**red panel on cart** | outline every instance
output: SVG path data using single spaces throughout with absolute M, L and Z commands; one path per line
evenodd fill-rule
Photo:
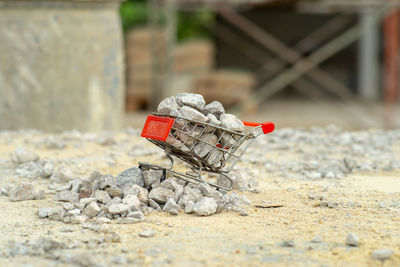
M 174 122 L 174 118 L 169 118 L 153 116 L 148 116 L 142 131 L 141 136 L 147 138 L 158 140 L 165 141 L 167 137 Z

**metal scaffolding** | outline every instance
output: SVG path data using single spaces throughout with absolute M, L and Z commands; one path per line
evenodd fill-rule
M 156 49 L 158 44 L 153 45 L 153 66 L 154 76 L 153 88 L 154 104 L 167 94 L 170 80 L 173 75 L 172 66 L 172 52 L 175 45 L 176 25 L 175 13 L 179 10 L 196 10 L 200 8 L 210 9 L 217 13 L 240 32 L 245 34 L 268 51 L 274 53 L 275 57 L 267 62 L 260 62 L 260 58 L 255 52 L 241 49 L 241 38 L 238 33 L 222 25 L 218 25 L 218 29 L 211 29 L 214 34 L 218 34 L 220 38 L 226 40 L 254 61 L 259 61 L 262 65 L 258 72 L 266 81 L 247 99 L 253 104 L 260 104 L 276 93 L 291 85 L 300 92 L 317 101 L 322 97 L 324 91 L 335 95 L 345 103 L 350 113 L 361 123 L 370 119 L 364 116 L 363 108 L 370 108 L 369 101 L 379 99 L 379 51 L 378 38 L 379 26 L 385 18 L 385 40 L 387 47 L 385 54 L 385 100 L 393 102 L 397 95 L 398 87 L 398 26 L 399 21 L 397 9 L 400 4 L 400 0 L 387 1 L 379 0 L 307 0 L 303 1 L 255 0 L 233 0 L 229 1 L 211 0 L 187 0 L 183 1 L 175 0 L 150 0 L 150 23 L 152 31 L 156 32 L 163 26 L 166 42 L 165 54 L 163 58 Z M 338 14 L 332 20 L 322 25 L 291 47 L 286 44 L 238 12 L 246 8 L 260 5 L 277 4 L 293 2 L 299 11 L 330 13 Z M 326 60 L 358 40 L 359 42 L 359 96 L 352 93 L 346 86 L 318 66 Z M 358 14 L 360 18 L 357 22 L 349 18 L 348 13 Z M 243 110 L 248 103 L 246 101 L 235 107 L 239 110 Z M 357 108 L 361 102 L 361 108 Z

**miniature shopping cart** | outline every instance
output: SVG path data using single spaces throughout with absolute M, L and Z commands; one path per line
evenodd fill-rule
M 273 131 L 275 126 L 272 122 L 262 123 L 243 122 L 244 126 L 255 127 L 246 132 L 240 132 L 191 119 L 154 113 L 153 115 L 148 116 L 141 134 L 141 136 L 146 138 L 151 142 L 163 149 L 170 161 L 169 167 L 164 167 L 159 165 L 144 163 L 139 163 L 139 168 L 144 171 L 147 170 L 163 170 L 164 176 L 164 180 L 167 175 L 192 183 L 206 183 L 220 190 L 228 191 L 232 189 L 232 180 L 228 175 L 240 158 L 245 152 L 258 135 L 269 133 Z M 190 171 L 183 173 L 173 169 L 175 157 L 190 165 Z M 204 178 L 207 173 L 209 177 L 211 176 L 218 177 L 219 182 L 212 182 Z

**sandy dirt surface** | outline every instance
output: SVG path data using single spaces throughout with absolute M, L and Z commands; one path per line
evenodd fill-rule
M 99 140 L 96 134 L 87 134 L 83 137 L 74 132 L 56 135 L 66 147 L 54 148 L 46 143 L 50 136 L 37 132 L 2 133 L 0 140 L 0 187 L 27 182 L 32 184 L 36 190 L 45 190 L 45 199 L 11 202 L 7 195 L 0 196 L 0 266 L 64 266 L 69 265 L 92 266 L 134 265 L 143 266 L 361 266 L 400 266 L 400 170 L 353 172 L 339 179 L 306 179 L 269 171 L 243 160 L 238 167 L 260 168 L 257 175 L 259 193 L 235 192 L 247 196 L 253 204 L 247 208 L 248 216 L 242 216 L 235 212 L 224 212 L 207 217 L 201 217 L 181 211 L 177 217 L 163 212 L 153 212 L 147 215 L 144 222 L 133 224 L 109 224 L 121 240 L 110 240 L 108 232 L 95 231 L 80 224 L 76 225 L 39 218 L 36 211 L 40 208 L 59 205 L 54 199 L 55 192 L 48 186 L 65 182 L 48 178 L 17 177 L 15 164 L 11 162 L 10 155 L 17 147 L 22 146 L 35 152 L 43 160 L 52 160 L 56 170 L 67 169 L 71 171 L 73 178 L 86 177 L 94 170 L 115 175 L 141 161 L 168 163 L 159 149 L 140 137 L 133 130 L 113 135 L 110 144 Z M 53 240 L 61 244 L 60 248 L 45 252 L 35 251 L 35 242 L 41 237 Z M 296 154 L 291 150 L 279 149 L 270 154 L 264 150 L 266 161 L 279 158 L 296 160 Z M 382 262 L 371 257 L 372 250 L 390 248 L 394 254 L 387 260 Z M 345 245 L 348 233 L 355 233 L 359 238 L 359 247 Z M 147 229 L 155 229 L 155 236 L 147 238 L 140 237 L 139 233 Z M 16 244 L 24 244 L 30 250 L 26 253 L 16 253 Z M 276 204 L 282 207 L 264 208 L 256 206 Z M 135 153 L 140 148 L 150 154 Z M 334 203 L 329 208 L 321 202 Z M 317 236 L 322 238 L 317 242 L 311 242 Z

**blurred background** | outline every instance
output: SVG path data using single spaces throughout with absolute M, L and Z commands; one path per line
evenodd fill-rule
M 394 128 L 400 126 L 399 83 L 399 0 L 299 0 L 295 1 L 265 0 L 64 0 L 57 1 L 42 0 L 0 0 L 0 129 L 38 128 L 48 131 L 59 131 L 71 129 L 86 130 L 115 130 L 125 126 L 142 127 L 146 116 L 154 110 L 163 98 L 183 92 L 201 93 L 208 102 L 219 99 L 229 112 L 237 114 L 244 120 L 263 121 L 274 121 L 278 127 L 296 127 L 335 124 L 347 129 Z

